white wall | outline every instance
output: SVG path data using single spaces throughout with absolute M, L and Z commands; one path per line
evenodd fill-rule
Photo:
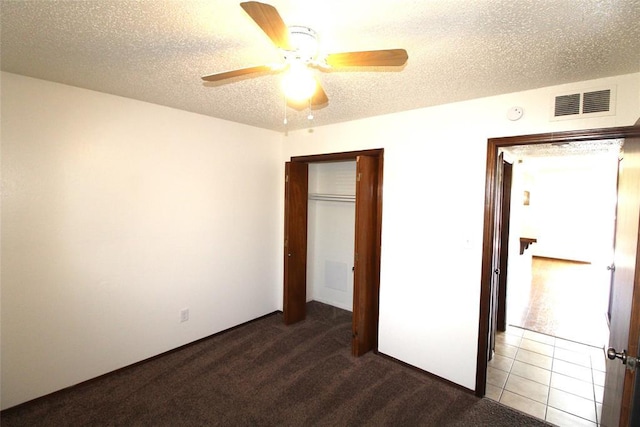
M 530 209 L 532 222 L 538 242 L 532 246 L 532 255 L 593 263 L 600 262 L 604 265 L 609 265 L 613 260 L 613 237 L 615 217 L 616 192 L 618 157 L 617 153 L 602 153 L 585 156 L 541 157 L 524 160 L 532 176 Z
M 144 359 L 276 310 L 282 298 L 276 284 L 281 257 L 280 208 L 277 196 L 281 191 L 280 134 L 146 103 L 29 78 L 2 73 L 2 256 L 1 350 L 2 354 L 2 409 Z M 190 321 L 179 323 L 179 310 L 189 307 Z
M 302 131 L 280 134 L 113 96 L 2 73 L 2 254 L 0 260 L 2 267 L 2 404 L 4 408 L 135 362 L 282 307 L 282 260 L 284 161 L 292 156 L 377 148 L 385 148 L 379 350 L 384 353 L 471 389 L 475 386 L 485 168 L 487 138 L 576 129 L 632 125 L 640 115 L 640 74 L 554 87 L 412 111 Z M 553 93 L 617 83 L 617 116 L 549 122 L 549 105 Z M 517 123 L 506 120 L 507 109 L 515 104 L 524 108 L 525 116 Z M 178 323 L 178 310 L 189 306 L 191 318 L 187 323 Z
M 525 250 L 523 254 L 520 254 L 520 237 L 535 237 L 529 223 L 529 206 L 523 206 L 524 193 L 525 189 L 530 189 L 530 177 L 523 163 L 519 163 L 517 158 L 512 157 L 505 153 L 505 157 L 513 164 L 509 226 L 509 239 L 507 273 L 507 297 L 506 306 L 507 323 L 519 325 L 523 316 L 527 314 L 532 275 L 532 246 Z
M 284 139 L 282 164 L 292 156 L 378 148 L 384 148 L 384 179 L 379 336 L 379 348 L 381 352 L 471 389 L 475 388 L 479 306 L 486 152 L 487 138 L 580 129 L 633 125 L 640 115 L 640 73 L 611 78 L 535 90 L 417 110 L 301 131 L 291 132 Z M 557 93 L 609 84 L 617 84 L 617 115 L 587 119 L 550 121 L 551 97 Z M 524 108 L 524 118 L 514 122 L 507 120 L 506 113 L 512 105 Z
M 510 212 L 510 234 L 508 268 L 508 286 L 507 316 L 510 324 L 520 325 L 527 310 L 532 277 L 532 255 L 601 264 L 601 271 L 606 273 L 606 266 L 612 262 L 613 229 L 615 216 L 617 165 L 617 150 L 607 153 L 593 153 L 576 156 L 572 155 L 514 158 L 511 207 Z M 519 254 L 519 240 L 520 236 L 538 238 L 537 242 L 531 245 L 523 254 Z M 523 205 L 523 194 L 526 189 L 530 192 L 530 203 L 527 207 Z
M 308 204 L 308 226 L 307 299 L 321 302 L 350 311 L 353 309 L 353 275 L 355 224 L 355 200 L 345 201 L 310 200 Z M 356 173 L 356 162 L 331 162 L 309 165 L 309 193 L 336 195 L 355 195 Z

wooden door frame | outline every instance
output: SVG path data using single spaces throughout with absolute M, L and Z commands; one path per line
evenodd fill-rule
M 304 163 L 308 164 L 347 161 L 356 161 L 359 156 L 368 156 L 377 158 L 377 177 L 375 193 L 376 193 L 375 219 L 375 235 L 373 241 L 374 246 L 373 273 L 373 281 L 367 284 L 373 296 L 373 308 L 375 312 L 372 317 L 373 321 L 374 335 L 373 351 L 377 353 L 377 344 L 379 313 L 379 296 L 380 274 L 381 246 L 382 210 L 383 168 L 384 149 L 370 149 L 365 150 L 301 156 L 290 157 L 290 162 L 295 163 Z
M 573 131 L 569 131 L 498 138 L 490 138 L 488 142 L 486 164 L 486 170 L 483 235 L 482 253 L 481 286 L 480 300 L 475 394 L 480 397 L 484 397 L 486 390 L 487 368 L 487 359 L 490 309 L 493 244 L 492 242 L 494 230 L 495 203 L 496 191 L 498 183 L 496 172 L 499 148 L 523 145 L 533 145 L 551 143 L 567 143 L 581 141 L 594 141 L 606 139 L 621 139 L 640 135 L 640 128 L 632 126 Z
M 504 206 L 504 186 L 502 185 L 504 181 L 504 153 L 499 153 L 496 162 L 495 172 L 496 182 L 499 184 L 495 187 L 496 191 L 494 195 L 494 212 L 493 223 L 491 271 L 494 273 L 491 276 L 489 304 L 488 343 L 487 347 L 486 360 L 491 362 L 495 348 L 495 339 L 497 334 L 498 306 L 498 295 L 500 284 L 500 270 L 503 250 L 502 249 L 502 209 Z
M 503 170 L 502 213 L 501 225 L 502 227 L 501 235 L 500 264 L 499 268 L 500 272 L 498 283 L 497 312 L 497 321 L 496 330 L 505 332 L 507 324 L 507 288 L 508 266 L 509 253 L 510 219 L 511 214 L 510 210 L 511 200 L 512 176 L 513 165 L 505 160 L 503 160 Z

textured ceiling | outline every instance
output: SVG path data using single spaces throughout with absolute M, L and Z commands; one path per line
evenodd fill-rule
M 586 156 L 606 154 L 618 154 L 624 144 L 624 139 L 607 139 L 609 140 L 586 141 L 577 141 L 566 143 L 556 143 L 534 144 L 506 147 L 501 148 L 501 150 L 511 155 L 511 158 L 520 159 L 532 158 L 549 157 L 580 156 Z
M 282 124 L 285 111 L 278 75 L 267 75 L 222 85 L 203 84 L 199 77 L 217 72 L 281 61 L 280 54 L 263 32 L 239 6 L 239 2 L 215 0 L 189 1 L 151 0 L 42 1 L 1 0 L 1 67 L 5 71 L 114 94 L 278 131 L 305 128 L 451 102 L 640 71 L 640 0 L 350 0 L 271 0 L 287 25 L 304 25 L 317 31 L 323 52 L 405 48 L 410 58 L 402 70 L 316 73 L 330 101 L 327 107 L 315 111 L 312 125 L 307 119 L 307 111 L 287 110 L 289 125 Z

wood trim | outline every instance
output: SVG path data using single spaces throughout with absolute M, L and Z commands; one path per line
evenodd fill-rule
M 387 360 L 391 361 L 429 378 L 453 388 L 459 390 L 473 396 L 473 390 L 454 382 L 427 371 L 396 358 L 387 354 L 379 352 L 377 355 Z
M 621 127 L 572 131 L 558 132 L 543 134 L 535 134 L 519 136 L 492 138 L 488 141 L 494 141 L 498 147 L 505 147 L 517 145 L 522 145 L 539 144 L 557 142 L 570 142 L 609 139 L 634 137 L 635 136 L 640 136 L 640 127 L 637 123 L 634 127 Z
M 355 240 L 353 319 L 352 352 L 353 356 L 359 356 L 377 348 L 377 325 L 378 321 L 377 304 L 376 269 L 377 253 L 377 220 L 378 160 L 378 156 L 358 156 L 357 161 L 356 199 L 355 218 L 356 225 Z
M 382 157 L 385 149 L 368 149 L 368 150 L 344 152 L 299 156 L 291 157 L 291 162 L 315 163 L 320 162 L 345 161 L 355 161 L 358 156 L 367 156 Z
M 573 260 L 555 257 L 545 256 L 536 255 L 532 255 L 532 258 L 535 259 L 552 260 L 561 261 L 567 263 L 583 265 L 588 265 L 592 263 L 588 261 L 583 261 Z
M 380 282 L 381 258 L 382 217 L 383 195 L 383 166 L 384 160 L 383 151 L 382 149 L 378 156 L 377 199 L 376 226 L 376 247 L 375 258 L 373 268 L 374 269 L 373 276 L 375 281 L 374 300 L 375 318 L 379 320 L 379 304 Z M 373 351 L 374 353 L 378 354 L 378 341 L 379 321 L 375 321 L 375 343 Z
M 626 138 L 640 136 L 640 119 L 635 126 L 606 128 L 536 134 L 488 139 L 486 169 L 485 196 L 482 255 L 480 302 L 478 336 L 478 345 L 476 377 L 476 396 L 483 397 L 486 391 L 488 339 L 488 327 L 490 311 L 490 299 L 492 267 L 492 254 L 493 220 L 495 213 L 494 201 L 496 190 L 496 168 L 499 148 L 520 145 L 530 145 L 557 142 L 592 141 L 606 139 Z
M 379 295 L 380 283 L 380 272 L 381 256 L 382 212 L 383 175 L 384 151 L 383 147 L 378 149 L 368 149 L 364 150 L 311 155 L 297 156 L 292 156 L 289 162 L 296 163 L 317 163 L 347 161 L 356 161 L 358 156 L 368 156 L 377 158 L 377 179 L 375 191 L 376 191 L 375 234 L 375 249 L 372 269 L 373 271 L 373 283 L 371 284 L 373 293 L 373 305 L 375 321 L 374 342 L 372 351 L 377 354 L 378 350 Z
M 491 291 L 492 261 L 495 206 L 496 174 L 496 167 L 498 159 L 497 139 L 490 139 L 488 143 L 486 169 L 484 220 L 483 235 L 481 281 L 478 342 L 476 383 L 476 396 L 484 397 L 486 391 L 487 359 L 489 340 L 488 341 Z
M 537 239 L 535 238 L 531 238 L 521 237 L 519 238 L 520 244 L 520 252 L 519 250 L 520 255 L 523 255 L 526 250 L 531 244 L 536 243 L 537 243 Z
M 507 283 L 509 255 L 510 227 L 511 205 L 511 196 L 513 169 L 513 165 L 503 160 L 503 170 L 502 209 L 502 216 L 501 223 L 502 231 L 501 235 L 499 268 L 500 272 L 498 282 L 497 307 L 497 331 L 505 331 L 507 324 Z

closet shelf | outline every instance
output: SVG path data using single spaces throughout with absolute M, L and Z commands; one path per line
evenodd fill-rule
M 355 202 L 355 195 L 331 194 L 313 193 L 309 193 L 308 198 L 310 200 L 328 201 L 343 202 Z

